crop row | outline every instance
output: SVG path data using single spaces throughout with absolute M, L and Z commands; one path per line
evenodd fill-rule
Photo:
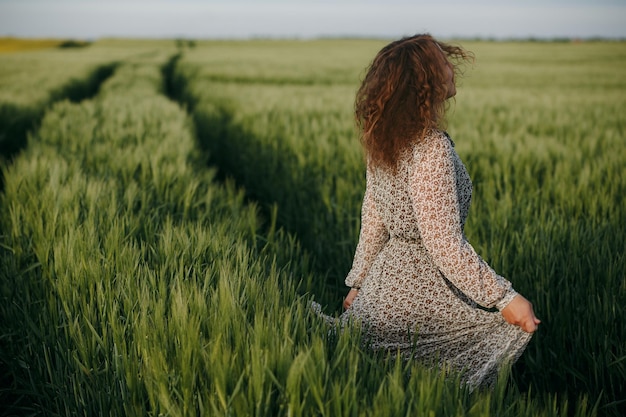
M 101 42 L 85 49 L 46 50 L 34 52 L 23 52 L 0 55 L 0 158 L 9 159 L 27 145 L 27 133 L 35 129 L 49 106 L 54 103 L 66 99 L 76 102 L 92 97 L 96 94 L 101 83 L 112 74 L 118 62 L 130 57 L 147 57 L 173 50 L 173 45 L 151 45 L 144 42 L 128 42 L 121 45 L 117 41 Z

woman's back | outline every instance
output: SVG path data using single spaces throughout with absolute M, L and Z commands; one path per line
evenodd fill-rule
M 370 174 L 372 178 L 371 184 L 373 197 L 378 211 L 391 237 L 413 240 L 421 240 L 420 232 L 412 194 L 411 180 L 417 164 L 430 164 L 421 154 L 429 147 L 440 147 L 443 151 L 454 146 L 446 132 L 432 131 L 422 142 L 409 149 L 402 154 L 396 172 L 383 168 L 374 168 Z M 450 148 L 450 154 L 454 170 L 454 176 L 450 176 L 443 170 L 431 169 L 429 181 L 441 183 L 455 181 L 445 187 L 451 190 L 455 189 L 457 194 L 459 219 L 462 229 L 468 214 L 471 201 L 472 185 L 468 174 L 463 164 L 456 153 Z M 436 224 L 429 224 L 429 228 L 436 227 Z M 438 204 L 444 204 L 443 200 Z

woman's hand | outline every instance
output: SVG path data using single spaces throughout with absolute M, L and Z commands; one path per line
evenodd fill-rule
M 358 293 L 358 289 L 354 288 L 351 288 L 344 300 L 343 303 L 343 307 L 344 309 L 348 309 L 352 303 Z
M 518 294 L 512 300 L 501 312 L 502 315 L 508 323 L 519 326 L 525 331 L 529 333 L 532 333 L 537 330 L 538 326 L 541 321 L 535 316 L 532 305 L 529 301 L 522 296 Z

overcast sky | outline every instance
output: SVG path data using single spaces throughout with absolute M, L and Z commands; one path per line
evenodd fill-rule
M 291 37 L 304 38 L 331 36 L 396 37 L 421 32 L 428 32 L 438 37 L 524 38 L 587 37 L 626 38 L 626 0 L 345 0 L 222 0 L 0 0 L 0 36 L 73 38 L 92 39 L 103 37 L 172 37 L 205 38 Z

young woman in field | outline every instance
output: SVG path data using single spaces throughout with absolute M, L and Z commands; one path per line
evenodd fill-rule
M 454 149 L 454 144 L 442 127 L 446 101 L 456 94 L 454 75 L 458 64 L 471 56 L 463 49 L 440 42 L 428 35 L 417 35 L 390 43 L 376 55 L 356 96 L 355 110 L 367 159 L 366 189 L 363 201 L 361 230 L 352 268 L 344 282 L 351 288 L 344 302 L 345 312 L 341 319 L 356 319 L 361 322 L 371 348 L 396 352 L 463 371 L 463 379 L 473 387 L 492 383 L 501 365 L 513 362 L 520 356 L 540 322 L 535 316 L 531 303 L 513 289 L 511 283 L 494 272 L 465 239 L 463 229 L 470 205 L 472 186 L 467 171 Z

